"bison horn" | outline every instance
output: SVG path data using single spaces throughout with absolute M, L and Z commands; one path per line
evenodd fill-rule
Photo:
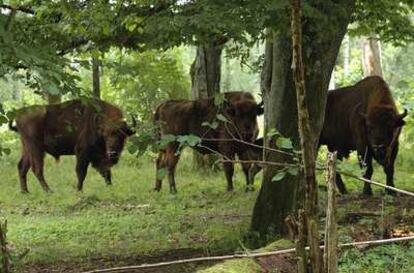
M 407 116 L 408 112 L 407 109 L 404 109 L 404 112 L 402 114 L 398 115 L 398 118 L 402 120 L 403 119 Z

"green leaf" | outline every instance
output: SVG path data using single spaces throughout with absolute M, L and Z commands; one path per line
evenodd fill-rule
M 295 176 L 297 176 L 299 172 L 299 167 L 295 166 L 296 167 L 291 167 L 287 169 L 287 171 L 290 175 Z
M 280 136 L 280 134 L 276 129 L 272 128 L 272 130 L 271 128 L 267 134 L 267 137 L 270 138 L 274 137 L 275 136 Z
M 276 141 L 276 145 L 281 148 L 288 149 L 293 149 L 293 145 L 291 140 L 288 138 L 282 137 L 278 137 Z
M 182 135 L 177 138 L 177 140 L 180 144 L 180 147 L 188 145 L 189 146 L 193 147 L 201 143 L 201 138 L 195 135 Z
M 9 148 L 4 148 L 2 149 L 3 151 L 6 155 L 10 155 L 11 151 Z
M 203 122 L 202 125 L 203 126 L 209 127 L 213 129 L 217 129 L 219 125 L 220 124 L 216 121 L 213 121 L 212 123 L 205 121 L 207 122 Z
M 230 121 L 222 114 L 217 114 L 217 119 L 221 121 L 226 123 Z
M 273 175 L 272 182 L 276 182 L 281 180 L 286 176 L 286 172 L 284 171 L 279 171 L 274 177 Z
M 163 135 L 161 139 L 162 140 L 159 140 L 158 144 L 160 147 L 161 148 L 165 148 L 168 144 L 173 142 L 177 140 L 176 136 L 169 134 L 165 135 Z

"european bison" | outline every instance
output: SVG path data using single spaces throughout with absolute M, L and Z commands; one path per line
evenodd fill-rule
M 21 192 L 28 193 L 27 180 L 27 173 L 30 167 L 41 184 L 44 191 L 50 191 L 43 174 L 45 152 L 58 159 L 62 155 L 77 155 L 76 171 L 78 178 L 77 188 L 81 192 L 89 163 L 104 177 L 106 184 L 111 184 L 111 173 L 110 168 L 117 163 L 123 149 L 126 138 L 134 133 L 125 121 L 121 110 L 110 104 L 97 99 L 78 99 L 59 104 L 43 106 L 37 105 L 27 107 L 17 110 L 15 127 L 10 120 L 9 128 L 19 133 L 21 137 L 22 147 L 22 155 L 18 165 Z
M 324 125 L 320 138 L 319 145 L 327 145 L 329 151 L 338 151 L 338 160 L 349 156 L 350 152 L 356 150 L 361 163 L 367 167 L 364 177 L 370 179 L 373 173 L 372 162 L 373 158 L 382 165 L 386 174 L 387 185 L 394 186 L 393 178 L 394 172 L 394 163 L 398 150 L 398 138 L 402 127 L 405 123 L 403 119 L 407 114 L 406 109 L 403 114 L 398 114 L 395 103 L 389 88 L 385 81 L 381 77 L 375 76 L 370 76 L 351 86 L 331 91 L 328 94 Z M 337 174 L 337 185 L 340 192 L 345 194 L 347 191 L 339 174 Z M 369 183 L 365 183 L 363 191 L 364 195 L 372 195 L 372 190 Z
M 257 104 L 254 98 L 250 93 L 244 92 L 230 92 L 225 94 L 225 102 L 220 106 L 216 106 L 213 98 L 209 99 L 189 100 L 170 100 L 163 103 L 157 108 L 154 118 L 156 123 L 160 125 L 159 133 L 160 137 L 167 135 L 196 135 L 202 139 L 201 145 L 193 148 L 204 154 L 214 153 L 216 152 L 223 155 L 228 159 L 233 160 L 236 154 L 242 159 L 246 145 L 236 140 L 230 140 L 236 138 L 246 142 L 250 142 L 254 141 L 258 133 L 257 116 L 263 114 L 263 106 Z M 178 142 L 168 144 L 165 148 L 160 151 L 156 164 L 157 176 L 155 184 L 155 190 L 160 192 L 162 179 L 158 174 L 160 169 L 166 169 L 170 186 L 170 193 L 176 193 L 175 176 L 175 168 L 180 156 L 177 152 L 179 146 Z M 232 179 L 234 171 L 234 164 L 231 162 L 224 162 L 223 164 L 227 182 L 227 191 L 233 191 L 233 183 Z M 223 115 L 229 122 L 220 122 L 215 129 L 205 125 L 204 122 L 214 123 L 217 119 L 218 114 Z M 248 185 L 249 185 L 248 174 L 249 164 L 242 164 Z
M 402 126 L 406 123 L 402 120 L 407 114 L 406 110 L 403 114 L 398 114 L 395 104 L 390 91 L 387 85 L 383 79 L 377 76 L 372 76 L 364 79 L 352 86 L 329 91 L 328 96 L 323 129 L 319 141 L 319 145 L 327 145 L 330 152 L 338 151 L 338 158 L 342 159 L 349 156 L 350 152 L 356 150 L 360 159 L 362 165 L 366 165 L 367 169 L 364 177 L 370 179 L 373 173 L 372 162 L 373 158 L 384 167 L 387 178 L 387 185 L 393 186 L 394 163 L 398 150 L 398 139 Z M 255 147 L 251 147 L 245 151 L 245 157 L 251 160 L 258 160 L 262 157 L 263 149 Z M 255 175 L 260 171 L 262 166 L 258 164 L 252 164 L 249 173 L 249 180 L 253 183 Z M 347 192 L 342 180 L 339 174 L 337 174 L 337 184 L 339 191 L 343 194 Z M 372 195 L 372 191 L 369 183 L 365 183 L 363 193 L 367 195 Z M 263 138 L 255 140 L 256 145 L 263 146 Z

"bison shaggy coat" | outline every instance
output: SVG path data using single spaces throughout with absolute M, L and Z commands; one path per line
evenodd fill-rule
M 399 114 L 389 88 L 385 81 L 380 77 L 376 76 L 372 76 L 364 79 L 352 86 L 342 88 L 328 92 L 327 102 L 323 129 L 320 138 L 319 145 L 327 145 L 329 151 L 338 151 L 338 160 L 349 156 L 350 152 L 356 150 L 360 161 L 361 165 L 367 167 L 364 177 L 370 179 L 373 173 L 372 160 L 375 159 L 378 163 L 382 165 L 386 174 L 387 185 L 394 186 L 393 178 L 394 174 L 394 162 L 398 152 L 398 138 L 402 127 L 405 123 L 403 120 L 407 113 Z M 346 189 L 339 174 L 337 174 L 337 186 L 341 193 L 346 193 Z M 372 195 L 372 190 L 369 183 L 365 183 L 363 193 L 367 195 Z
M 110 168 L 117 163 L 123 149 L 126 138 L 134 133 L 126 123 L 121 110 L 114 106 L 101 100 L 84 98 L 70 101 L 59 104 L 43 106 L 37 105 L 27 107 L 17 110 L 15 127 L 10 120 L 9 127 L 20 134 L 22 146 L 22 154 L 18 166 L 19 179 L 22 192 L 28 192 L 27 181 L 27 172 L 31 168 L 45 192 L 50 190 L 43 173 L 45 152 L 58 159 L 62 155 L 76 155 L 76 170 L 78 181 L 77 189 L 81 192 L 89 164 L 93 165 L 104 178 L 107 185 L 111 184 L 111 173 Z
M 157 108 L 155 115 L 155 121 L 159 126 L 159 133 L 160 137 L 167 135 L 196 135 L 202 139 L 201 143 L 194 148 L 204 154 L 215 153 L 219 153 L 229 160 L 234 160 L 237 154 L 243 160 L 243 153 L 246 148 L 246 142 L 250 142 L 254 141 L 258 133 L 257 116 L 263 113 L 262 105 L 258 105 L 251 94 L 246 92 L 230 92 L 225 94 L 225 102 L 219 106 L 215 105 L 213 98 L 209 99 L 189 100 L 170 100 L 163 103 Z M 174 142 L 168 144 L 165 148 L 161 149 L 156 164 L 157 176 L 155 184 L 155 190 L 160 192 L 162 179 L 158 174 L 161 169 L 166 169 L 170 186 L 170 192 L 176 193 L 175 174 L 176 165 L 179 159 L 179 153 L 177 153 L 180 143 Z M 227 181 L 227 191 L 233 191 L 233 183 L 234 163 L 227 161 L 223 165 Z M 205 125 L 205 122 L 213 123 L 218 121 L 216 116 L 220 114 L 227 118 L 227 122 L 220 121 L 215 129 Z M 246 176 L 247 183 L 249 186 L 248 174 L 249 164 L 242 164 L 243 170 Z

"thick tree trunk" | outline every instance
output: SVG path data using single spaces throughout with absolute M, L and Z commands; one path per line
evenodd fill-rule
M 221 56 L 224 43 L 216 41 L 211 42 L 213 43 L 198 46 L 195 59 L 191 67 L 191 71 L 190 71 L 192 83 L 192 99 L 208 98 L 213 97 L 220 92 L 221 66 Z M 216 161 L 218 156 L 202 155 L 196 151 L 193 152 L 194 164 L 194 168 L 199 169 L 211 170 L 215 161 Z
M 316 149 L 319 134 L 322 128 L 327 92 L 330 78 L 341 42 L 344 36 L 356 0 L 341 0 L 336 2 L 336 8 L 326 9 L 323 3 L 312 5 L 326 16 L 324 20 L 313 18 L 306 18 L 306 22 L 303 26 L 304 37 L 313 37 L 304 41 L 303 49 L 304 55 L 304 64 L 307 68 L 305 76 L 307 93 L 306 102 L 309 107 L 309 116 L 311 121 L 310 130 L 313 140 L 311 144 Z M 265 61 L 262 73 L 261 86 L 265 104 L 265 134 L 274 128 L 283 135 L 292 139 L 297 150 L 299 145 L 298 123 L 296 97 L 291 67 L 292 59 L 292 50 L 290 36 L 279 34 L 271 34 L 266 43 Z M 304 195 L 303 188 L 299 191 L 299 186 L 304 185 L 302 176 L 296 176 L 286 175 L 281 181 L 271 182 L 278 169 L 270 165 L 264 168 L 263 182 L 254 208 L 251 228 L 263 239 L 273 238 L 268 235 L 286 235 L 288 230 L 285 224 L 285 218 L 299 207 L 303 206 Z M 286 155 L 271 153 L 267 153 L 266 159 L 270 161 L 278 161 L 285 162 L 290 160 Z M 267 138 L 266 145 L 274 145 Z
M 92 58 L 92 92 L 94 97 L 99 98 L 101 97 L 100 82 L 100 62 L 99 58 L 93 57 Z
M 381 57 L 380 46 L 378 40 L 372 37 L 365 37 L 362 39 L 363 57 L 363 64 L 364 76 L 370 76 L 375 75 L 383 77 L 382 67 L 381 62 Z

